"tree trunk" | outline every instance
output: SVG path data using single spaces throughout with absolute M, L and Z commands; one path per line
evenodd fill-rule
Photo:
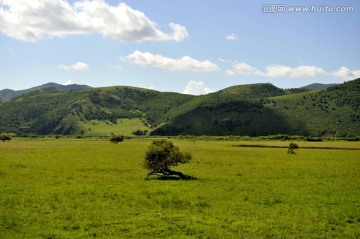
M 165 169 L 164 172 L 165 175 L 174 175 L 178 176 L 182 179 L 187 179 L 190 177 L 188 176 L 183 174 L 183 173 L 175 171 L 169 169 Z
M 161 174 L 165 176 L 170 176 L 174 175 L 178 176 L 182 179 L 189 179 L 192 177 L 183 174 L 183 173 L 176 171 L 171 170 L 167 168 L 165 169 L 164 169 L 160 171 L 152 171 L 148 173 L 147 178 L 148 178 L 152 175 L 157 174 Z

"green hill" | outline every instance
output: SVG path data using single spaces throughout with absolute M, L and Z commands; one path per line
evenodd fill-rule
M 152 134 L 169 135 L 175 134 L 190 135 L 248 135 L 255 136 L 260 135 L 283 134 L 314 136 L 355 136 L 360 135 L 360 115 L 359 111 L 360 99 L 360 78 L 346 83 L 319 91 L 311 91 L 295 94 L 290 91 L 282 90 L 268 84 L 261 84 L 232 87 L 203 97 L 202 103 L 188 111 L 178 115 L 161 127 L 155 130 Z
M 103 131 L 106 135 L 112 132 L 118 132 L 118 128 L 123 128 L 128 126 L 117 125 L 123 119 L 138 119 L 142 122 L 139 126 L 139 129 L 148 130 L 162 122 L 167 120 L 166 113 L 193 98 L 192 96 L 183 95 L 174 93 L 162 93 L 155 91 L 131 87 L 108 87 L 106 88 L 90 88 L 68 91 L 63 91 L 53 88 L 47 88 L 31 92 L 17 97 L 0 105 L 0 132 L 12 132 L 20 134 L 38 134 L 42 135 L 51 134 L 59 134 L 68 135 L 72 134 L 83 135 L 92 135 L 93 130 L 98 131 L 98 121 L 106 122 L 109 127 Z M 89 122 L 94 127 L 88 127 Z
M 280 89 L 270 84 L 258 84 L 234 86 L 208 95 L 195 96 L 122 86 L 101 88 L 85 88 L 67 91 L 51 88 L 45 88 L 21 95 L 0 105 L 0 132 L 23 134 L 36 134 L 45 135 L 50 134 L 95 136 L 108 135 L 112 133 L 128 135 L 135 131 L 141 134 L 147 132 L 153 135 L 263 135 L 277 134 L 308 135 L 317 136 L 321 135 L 354 136 L 360 135 L 360 115 L 359 111 L 360 101 L 360 79 L 349 82 L 322 90 L 301 92 Z

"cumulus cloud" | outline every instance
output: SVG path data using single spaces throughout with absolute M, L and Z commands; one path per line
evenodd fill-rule
M 204 85 L 206 84 L 202 81 L 189 81 L 183 93 L 185 94 L 196 95 L 208 94 L 213 92 L 215 92 Z
M 328 75 L 328 73 L 322 69 L 318 67 L 314 66 L 302 66 L 292 67 L 281 65 L 271 65 L 266 67 L 265 71 L 261 71 L 250 65 L 246 63 L 241 63 L 237 62 L 232 64 L 232 68 L 224 72 L 229 76 L 246 75 L 250 75 L 263 76 L 273 78 L 306 78 L 319 77 Z
M 78 71 L 85 70 L 89 68 L 89 65 L 83 62 L 79 61 L 71 65 L 61 65 L 63 64 L 58 65 L 59 70 L 60 69 L 67 70 L 67 71 L 69 70 L 73 70 Z
M 227 40 L 234 41 L 238 40 L 238 35 L 234 33 L 227 35 L 226 38 Z
M 259 75 L 263 74 L 262 72 L 253 67 L 246 63 L 235 63 L 232 65 L 232 69 L 228 70 L 225 71 L 226 74 L 230 76 L 234 76 L 242 74 L 243 75 Z
M 342 66 L 336 71 L 332 72 L 332 74 L 335 78 L 336 77 L 346 80 L 351 80 L 355 79 L 360 78 L 360 70 L 351 70 L 348 68 L 344 66 Z
M 133 53 L 125 57 L 121 58 L 124 61 L 143 66 L 147 66 L 161 68 L 176 71 L 200 71 L 204 72 L 218 71 L 221 69 L 217 65 L 207 60 L 203 61 L 199 61 L 188 56 L 184 56 L 179 59 L 175 59 L 163 56 L 158 54 L 154 54 L 147 52 L 134 51 Z
M 71 80 L 69 80 L 62 85 L 73 85 L 74 83 L 74 81 L 70 79 Z
M 173 31 L 173 34 L 167 38 L 170 38 L 167 40 L 172 40 L 172 39 L 176 41 L 181 41 L 188 38 L 189 36 L 189 35 L 185 27 L 181 25 L 173 23 L 170 23 L 169 25 Z
M 265 76 L 272 78 L 308 78 L 319 77 L 327 75 L 327 73 L 322 69 L 318 67 L 312 66 L 302 66 L 292 67 L 281 65 L 274 65 L 266 67 Z
M 34 1 L 14 0 L 0 0 L 0 32 L 10 37 L 20 40 L 33 42 L 46 37 L 60 37 L 70 35 L 74 35 L 96 33 L 122 41 L 139 42 L 151 40 L 156 41 L 181 41 L 189 37 L 186 27 L 173 23 L 168 24 L 173 33 L 165 33 L 160 30 L 156 23 L 149 19 L 145 14 L 140 11 L 133 9 L 125 3 L 121 3 L 116 6 L 111 5 L 102 0 L 87 0 L 77 1 L 71 4 L 66 0 L 38 0 Z

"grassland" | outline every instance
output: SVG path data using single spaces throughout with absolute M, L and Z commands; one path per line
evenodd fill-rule
M 300 147 L 296 155 L 288 155 L 285 148 L 233 147 L 242 144 L 260 144 L 282 146 L 288 142 L 258 142 L 182 140 L 173 140 L 182 150 L 190 152 L 193 156 L 193 162 L 176 169 L 197 178 L 189 181 L 145 179 L 146 171 L 141 167 L 142 157 L 151 139 L 132 139 L 116 145 L 112 144 L 105 140 L 37 139 L 14 139 L 10 142 L 0 143 L 0 238 L 37 238 L 41 239 L 70 238 L 360 238 L 360 150 L 301 148 L 302 146 L 350 148 L 360 148 L 359 142 L 297 142 Z
M 83 136 L 102 136 L 106 135 L 108 136 L 112 134 L 112 133 L 118 135 L 125 135 L 127 136 L 132 135 L 133 132 L 137 130 L 146 130 L 150 131 L 151 129 L 143 124 L 143 122 L 139 119 L 138 118 L 130 119 L 122 118 L 124 119 L 118 119 L 115 125 L 114 123 L 108 121 L 92 120 L 85 122 L 78 122 L 79 128 L 83 129 Z

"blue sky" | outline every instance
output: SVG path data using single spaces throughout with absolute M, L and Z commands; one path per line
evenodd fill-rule
M 121 2 L 116 0 L 0 0 L 0 70 L 1 74 L 0 89 L 10 88 L 16 90 L 24 89 L 50 82 L 65 84 L 73 83 L 90 85 L 94 87 L 124 85 L 191 94 L 204 94 L 234 85 L 269 82 L 281 88 L 299 87 L 312 83 L 340 83 L 360 77 L 360 1 L 285 1 L 280 1 L 228 0 L 224 1 L 156 0 L 130 0 Z

